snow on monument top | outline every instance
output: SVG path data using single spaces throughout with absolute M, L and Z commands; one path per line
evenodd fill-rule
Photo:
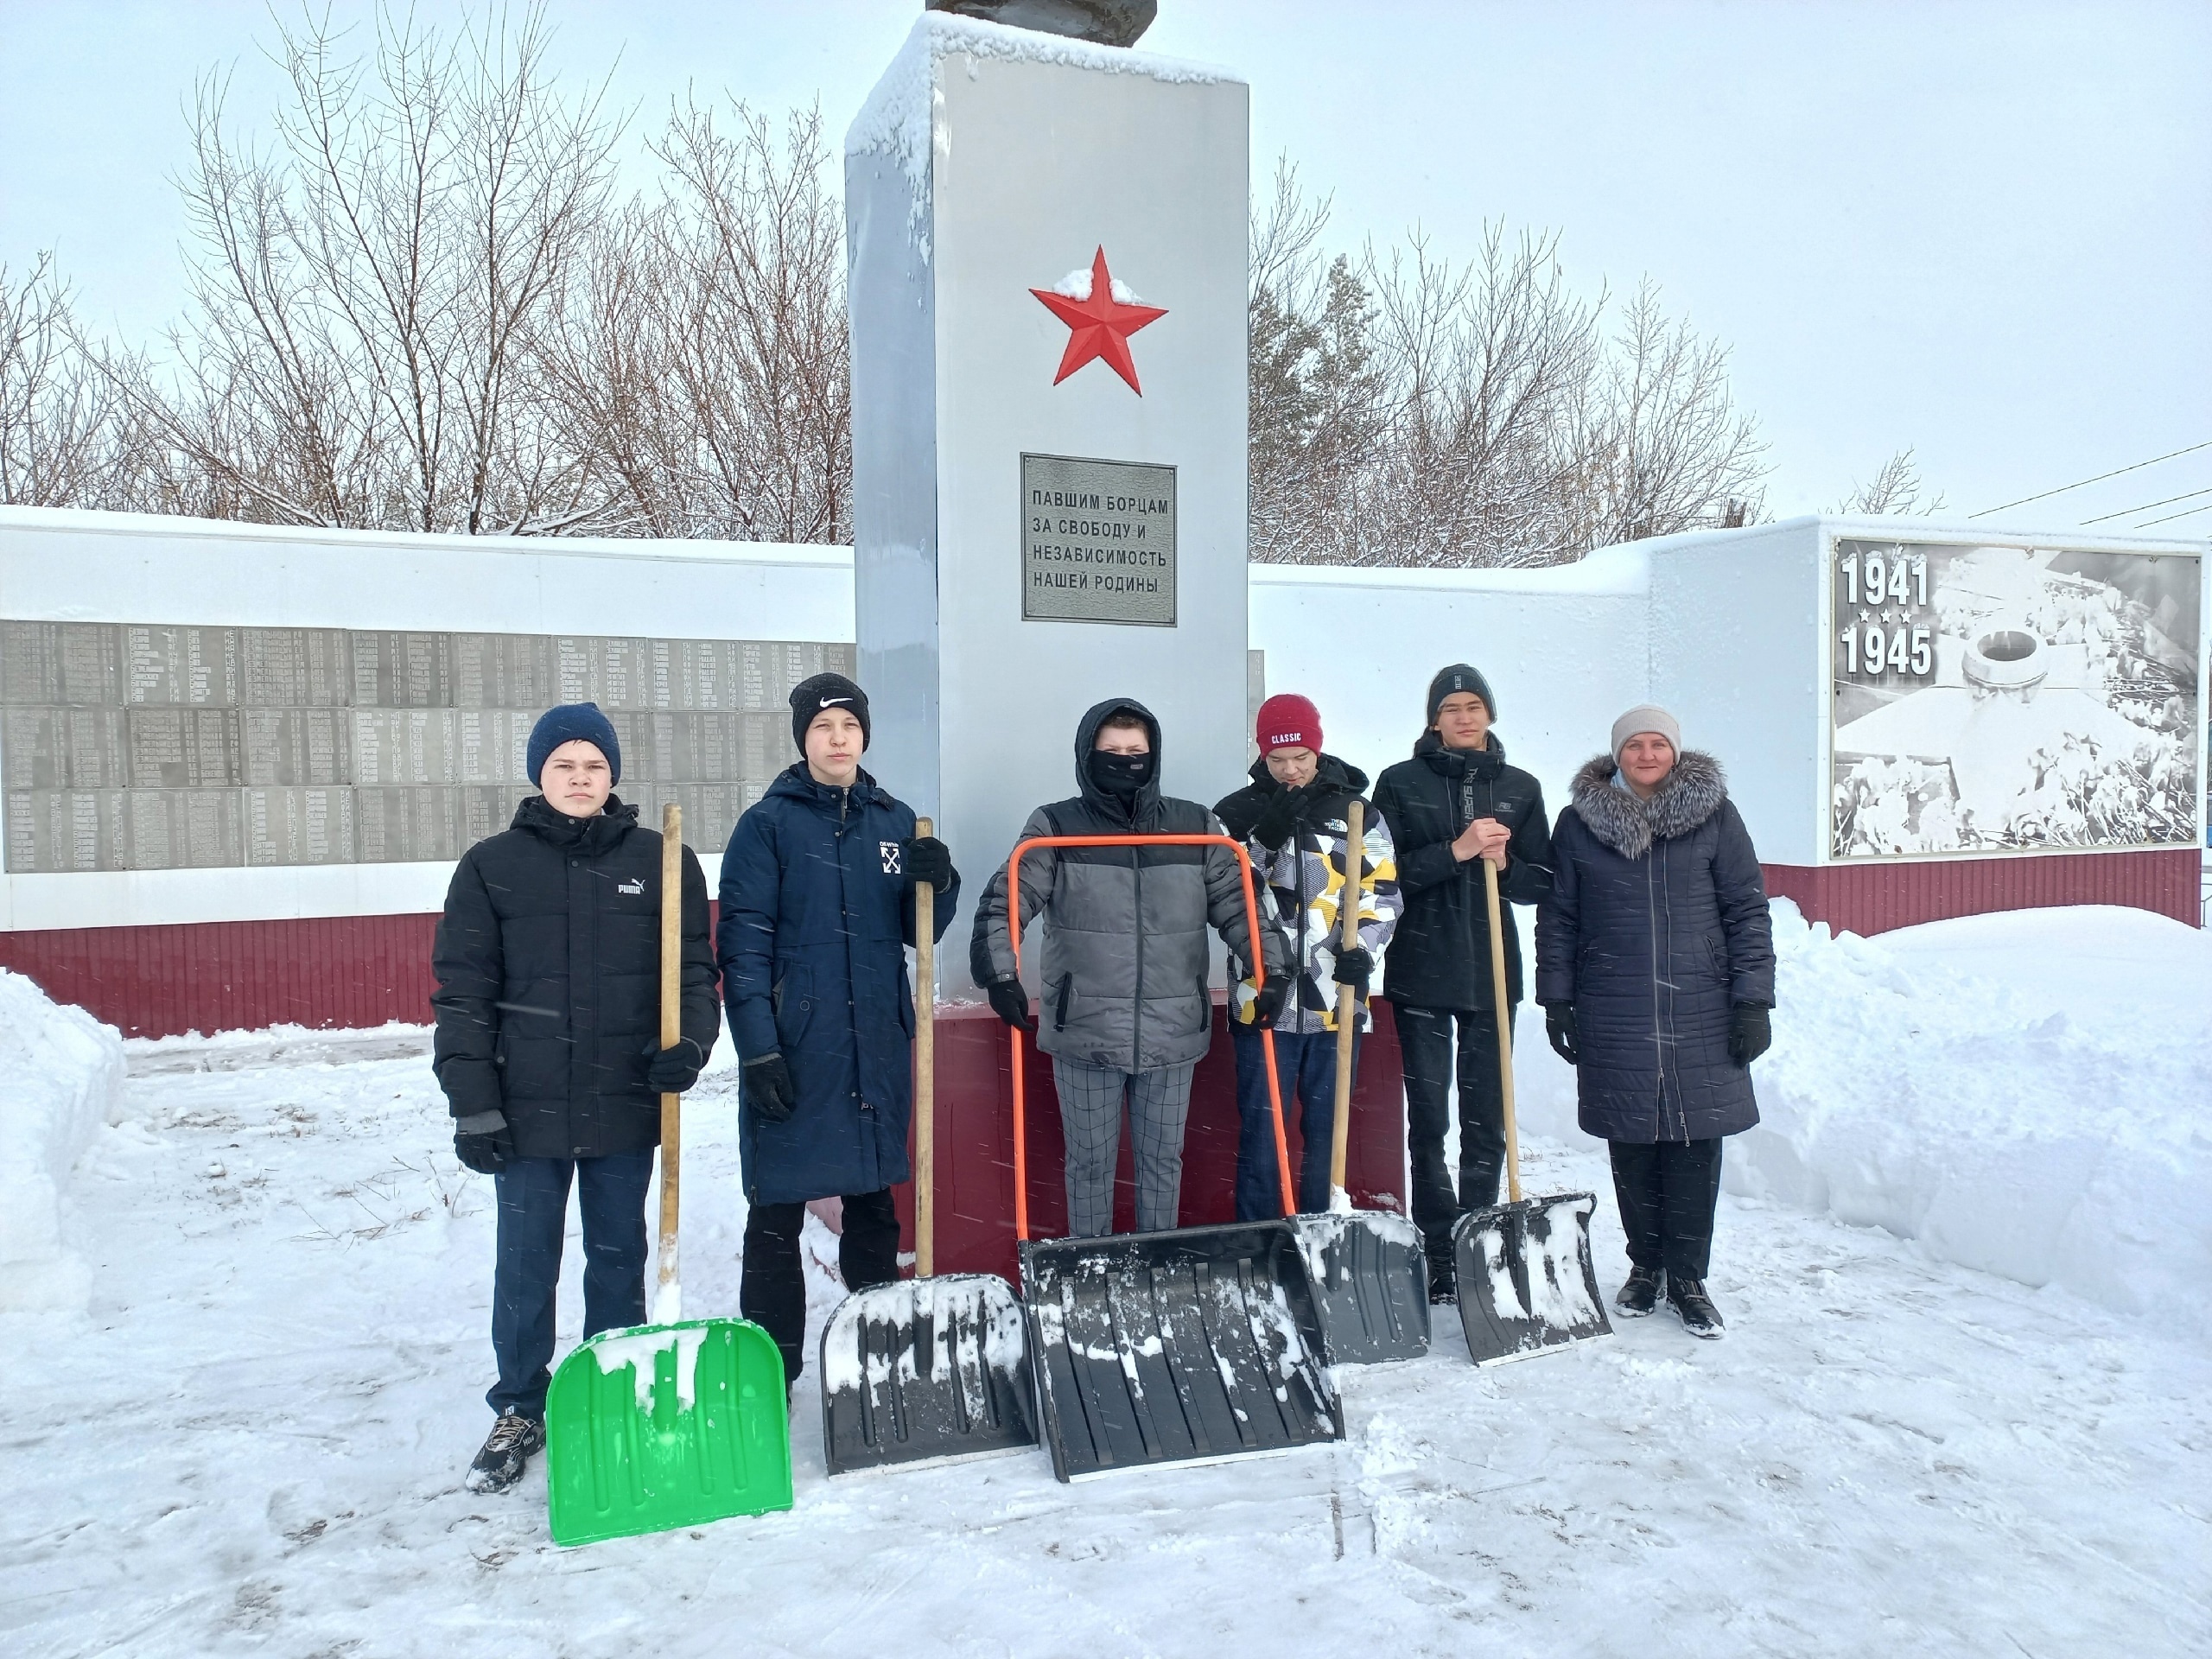
M 849 156 L 883 152 L 893 157 L 919 196 L 925 186 L 935 65 L 947 56 L 1041 63 L 1149 78 L 1168 83 L 1243 83 L 1244 77 L 1224 67 L 1109 46 L 939 12 L 925 12 L 915 23 L 902 48 L 869 95 L 847 132 L 845 153 Z

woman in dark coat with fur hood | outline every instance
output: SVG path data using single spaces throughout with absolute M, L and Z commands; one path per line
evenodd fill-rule
M 1553 1047 L 1578 1070 L 1579 1119 L 1584 1131 L 1607 1139 L 1632 1270 L 1616 1302 L 1630 1316 L 1652 1311 L 1664 1274 L 1668 1299 L 1694 1335 L 1719 1338 L 1723 1325 L 1705 1289 L 1721 1164 L 1721 1140 L 1758 1122 L 1748 1066 L 1769 1046 L 1775 974 L 1770 916 L 1757 855 L 1713 758 L 1681 749 L 1678 723 L 1665 710 L 1647 705 L 1628 711 L 1613 726 L 1612 751 L 1582 767 L 1553 832 L 1554 884 L 1538 912 L 1536 992 Z

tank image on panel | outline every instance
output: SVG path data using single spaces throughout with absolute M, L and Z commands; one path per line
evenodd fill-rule
M 2197 838 L 2201 745 L 2197 687 L 2200 559 L 2193 555 L 1839 539 L 1832 550 L 1831 856 L 1839 859 L 2191 846 Z

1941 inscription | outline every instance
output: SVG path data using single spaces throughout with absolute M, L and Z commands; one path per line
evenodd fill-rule
M 1169 466 L 1024 454 L 1022 459 L 1023 619 L 1172 626 L 1176 623 L 1176 468 Z

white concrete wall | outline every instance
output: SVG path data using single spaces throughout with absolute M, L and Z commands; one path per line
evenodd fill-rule
M 287 528 L 153 517 L 0 507 L 0 617 L 19 620 L 640 635 L 652 637 L 846 642 L 855 637 L 850 550 L 766 543 L 414 536 Z M 0 930 L 432 912 L 441 908 L 453 865 L 428 862 L 5 875 L 0 878 Z M 710 884 L 718 877 L 719 849 L 701 849 Z

